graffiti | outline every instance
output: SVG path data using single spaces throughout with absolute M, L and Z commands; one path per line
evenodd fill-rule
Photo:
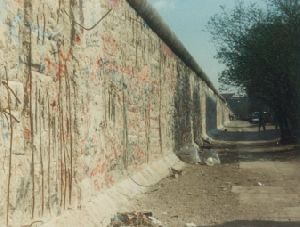
M 119 7 L 100 29 L 86 30 L 63 14 L 63 10 L 70 11 L 69 6 L 73 7 L 74 18 L 79 17 L 82 22 L 82 8 L 87 6 L 84 1 L 58 1 L 58 6 L 45 8 L 44 3 L 34 5 L 31 0 L 26 0 L 21 5 L 23 12 L 7 21 L 12 26 L 11 31 L 3 34 L 9 38 L 15 36 L 19 25 L 23 26 L 18 35 L 20 47 L 12 51 L 22 64 L 17 73 L 10 71 L 12 67 L 8 69 L 9 76 L 22 85 L 16 89 L 13 84 L 5 79 L 0 80 L 1 148 L 5 148 L 3 166 L 9 179 L 2 199 L 6 202 L 7 216 L 13 220 L 21 209 L 29 213 L 23 214 L 35 219 L 50 214 L 54 216 L 65 209 L 73 208 L 78 204 L 76 199 L 89 200 L 88 196 L 115 184 L 115 172 L 119 173 L 128 168 L 135 168 L 154 159 L 164 152 L 191 140 L 194 136 L 199 138 L 201 131 L 199 115 L 203 118 L 200 108 L 199 95 L 200 90 L 191 81 L 196 75 L 178 59 L 168 47 L 145 25 L 144 21 L 129 8 L 119 6 L 127 1 L 111 0 L 99 4 L 104 10 L 108 5 L 112 8 Z M 88 182 L 90 191 L 83 192 L 87 197 L 81 198 L 82 182 Z M 27 168 L 14 179 L 15 175 L 14 167 L 19 165 Z M 26 186 L 26 193 L 13 184 L 20 181 Z M 15 208 L 12 204 L 15 197 L 19 199 Z M 10 159 L 10 155 L 18 155 L 18 159 Z M 127 35 L 123 30 L 130 31 L 131 27 L 133 32 Z M 23 150 L 22 156 L 14 150 Z M 17 78 L 16 74 L 25 76 Z M 133 23 L 127 22 L 134 19 Z M 14 0 L 20 2 L 24 0 Z
M 146 147 L 146 159 L 148 163 L 149 161 L 150 155 L 149 153 L 151 133 L 151 116 L 149 115 L 151 115 L 150 111 L 151 113 L 150 104 L 148 100 L 148 103 L 145 109 L 145 117 L 144 115 L 145 121 L 144 119 L 145 123 L 145 131 Z
M 109 9 L 98 21 L 91 26 L 89 26 L 89 27 L 80 23 L 75 20 L 72 7 L 73 7 L 74 3 L 73 1 L 73 5 L 71 7 L 71 11 L 70 15 L 66 10 L 67 9 L 62 9 L 62 13 L 63 12 L 69 17 L 72 22 L 73 27 L 74 29 L 74 25 L 78 25 L 81 29 L 88 31 L 90 31 L 92 30 L 99 25 L 101 21 L 105 18 L 111 13 L 113 8 Z M 83 19 L 82 7 L 82 3 L 80 3 L 81 13 L 81 19 Z M 72 38 L 71 40 L 73 40 Z
M 99 178 L 98 178 L 93 181 L 95 189 L 98 191 L 100 191 L 105 188 L 113 186 L 114 182 L 113 177 L 111 175 L 107 174 L 105 175 L 103 176 L 105 177 Z
M 90 176 L 93 177 L 97 175 L 101 175 L 107 172 L 107 166 L 106 162 L 102 161 L 102 162 L 97 163 L 96 167 L 91 171 Z
M 175 109 L 173 115 L 174 122 L 172 132 L 173 130 L 175 145 L 175 150 L 178 151 L 183 145 L 193 142 L 191 141 L 192 137 L 192 120 L 191 122 L 192 108 L 191 85 L 189 76 L 187 72 L 187 68 L 183 64 L 179 64 L 177 68 L 177 84 L 176 91 L 174 99 Z
M 85 38 L 86 42 L 86 47 L 100 47 L 100 36 L 99 31 L 96 31 L 86 34 Z
M 109 97 L 108 104 L 108 112 L 109 120 L 113 121 L 114 125 L 115 124 L 116 116 L 116 101 L 118 98 L 117 90 L 115 86 L 112 84 L 111 84 L 108 90 Z
M 149 66 L 145 65 L 147 66 L 144 66 L 140 72 L 138 72 L 137 77 L 140 81 L 146 83 L 150 83 L 149 72 Z
M 112 56 L 116 54 L 118 50 L 119 46 L 118 42 L 111 36 L 108 34 L 104 34 L 103 36 L 102 34 L 102 38 L 101 36 L 104 45 L 103 50 L 107 55 Z
M 98 67 L 103 68 L 105 73 L 120 73 L 121 75 L 125 75 L 131 77 L 133 77 L 134 73 L 133 74 L 134 70 L 132 66 L 123 66 L 119 64 L 114 61 L 107 59 L 100 58 L 96 60 Z
M 112 8 L 115 8 L 119 6 L 120 4 L 120 0 L 106 0 L 108 5 Z
M 122 141 L 121 143 L 122 147 L 121 152 L 122 150 L 122 160 L 124 168 L 127 169 L 128 167 L 129 145 L 128 126 L 128 99 L 127 95 L 128 95 L 127 85 L 125 85 L 124 79 L 124 75 L 122 78 L 122 120 L 123 131 L 122 129 Z
M 200 89 L 199 81 L 196 81 L 195 85 L 193 89 L 193 98 L 192 103 L 193 101 L 192 108 L 192 112 L 193 128 L 194 142 L 200 146 L 202 142 L 202 134 L 201 136 L 202 128 L 201 109 Z
M 166 57 L 171 57 L 171 58 L 175 57 L 174 53 L 173 52 L 165 43 L 161 43 L 161 49 L 164 55 L 168 56 Z
M 0 20 L 3 20 L 2 23 L 7 25 L 8 33 L 9 35 L 5 37 L 7 39 L 6 42 L 11 44 L 12 45 L 17 45 L 17 44 L 20 40 L 20 36 L 19 32 L 20 32 L 23 20 L 23 17 L 20 8 L 17 9 L 17 15 L 11 15 L 6 12 L 8 12 L 12 9 L 8 9 L 8 5 L 6 4 L 1 4 L 1 8 L 3 9 L 3 12 L 1 12 L 3 16 L 4 17 L 0 17 Z M 2 19 L 5 18 L 4 20 Z
M 8 110 L 7 112 L 1 111 L 0 113 L 5 115 L 8 114 L 9 116 L 9 125 L 10 133 L 9 148 L 9 152 L 8 171 L 8 177 L 7 190 L 6 209 L 6 224 L 8 227 L 9 221 L 9 216 L 10 196 L 11 179 L 12 171 L 12 150 L 13 142 L 14 128 L 13 124 L 14 124 L 12 115 L 11 106 L 11 93 L 12 89 L 8 87 L 8 73 L 6 65 L 5 67 L 6 84 L 7 92 L 7 106 Z
M 159 139 L 160 149 L 160 153 L 163 153 L 163 149 L 162 132 L 162 91 L 163 93 L 162 84 L 162 64 L 160 61 L 159 66 L 159 84 L 157 92 L 159 95 L 159 114 L 158 118 L 159 130 Z

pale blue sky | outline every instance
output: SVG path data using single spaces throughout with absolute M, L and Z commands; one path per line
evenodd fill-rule
M 220 12 L 220 5 L 225 6 L 229 9 L 234 7 L 236 0 L 148 0 L 158 11 L 172 30 L 176 33 L 178 37 L 186 47 L 216 87 L 219 88 L 218 79 L 218 75 L 224 68 L 214 57 L 216 54 L 216 50 L 213 43 L 211 42 L 209 33 L 205 31 L 207 23 L 210 17 L 219 12 Z M 266 0 L 245 0 L 246 3 L 258 2 L 258 4 L 262 4 L 266 2 Z

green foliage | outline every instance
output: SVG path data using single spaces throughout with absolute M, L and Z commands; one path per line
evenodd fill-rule
M 208 28 L 218 49 L 217 58 L 222 63 L 226 65 L 226 70 L 223 71 L 219 78 L 220 82 L 226 85 L 234 86 L 244 90 L 250 98 L 259 100 L 271 108 L 280 120 L 280 124 L 282 131 L 282 136 L 290 131 L 290 126 L 294 126 L 295 130 L 299 126 L 300 92 L 299 93 L 300 76 L 300 0 L 269 0 L 269 4 L 268 8 L 264 10 L 259 8 L 255 5 L 245 5 L 241 0 L 232 11 L 228 11 L 223 7 L 221 7 L 221 13 L 214 16 L 209 21 Z

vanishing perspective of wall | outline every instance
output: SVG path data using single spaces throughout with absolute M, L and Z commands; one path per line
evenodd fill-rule
M 200 144 L 208 126 L 207 119 L 215 118 L 215 127 L 222 125 L 227 119 L 228 109 L 205 77 L 201 77 L 198 72 L 171 47 L 150 28 L 143 18 L 124 0 L 5 0 L 0 2 L 0 56 L 1 60 L 0 77 L 0 166 L 0 226 L 16 226 L 27 225 L 40 218 L 59 215 L 66 209 L 79 209 L 93 195 L 115 184 L 124 174 L 127 169 L 136 169 L 142 164 L 161 157 L 164 153 L 172 152 L 184 144 L 194 142 Z M 210 113 L 210 108 L 205 104 L 207 97 L 213 97 L 217 112 Z

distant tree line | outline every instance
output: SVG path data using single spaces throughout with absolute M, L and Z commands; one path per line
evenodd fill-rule
M 280 127 L 281 137 L 282 141 L 288 141 L 295 137 L 299 138 L 300 120 L 300 13 L 300 0 L 268 0 L 267 8 L 261 8 L 254 4 L 247 5 L 242 1 L 238 2 L 233 10 L 228 10 L 224 7 L 221 7 L 221 12 L 210 19 L 208 28 L 217 47 L 217 59 L 226 65 L 226 69 L 221 74 L 219 78 L 221 83 L 230 86 L 234 86 L 244 91 L 248 95 L 250 99 L 258 100 L 271 109 Z

